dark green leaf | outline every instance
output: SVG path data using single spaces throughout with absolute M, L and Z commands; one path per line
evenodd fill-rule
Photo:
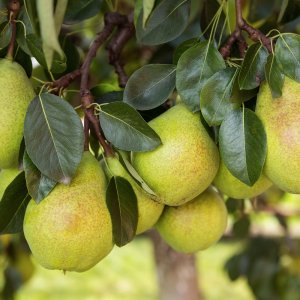
M 176 48 L 173 55 L 173 63 L 176 64 L 177 64 L 179 59 L 184 52 L 190 48 L 199 44 L 199 39 L 197 38 L 193 38 L 185 41 Z
M 33 162 L 43 174 L 55 181 L 68 184 L 75 173 L 82 156 L 84 142 L 83 127 L 79 117 L 71 105 L 61 98 L 51 94 L 42 94 L 34 98 L 29 107 L 25 118 L 24 133 L 25 141 L 27 153 Z
M 213 45 L 206 40 L 198 45 L 191 48 L 183 53 L 178 62 L 176 74 L 176 87 L 182 99 L 193 112 L 200 110 L 200 92 L 206 81 L 215 73 L 226 67 L 223 59 L 219 52 L 215 49 Z
M 223 161 L 232 174 L 247 185 L 252 186 L 260 176 L 264 165 L 266 154 L 266 134 L 262 123 L 255 113 L 247 108 L 235 110 L 227 115 L 220 128 L 219 137 L 220 150 Z
M 152 109 L 164 103 L 173 91 L 175 87 L 176 66 L 167 64 L 152 64 L 146 65 L 134 72 L 130 78 L 125 88 L 124 93 L 124 101 L 132 106 L 136 109 L 141 110 L 147 110 Z
M 24 69 L 28 77 L 31 77 L 32 73 L 32 64 L 31 57 L 20 48 L 19 48 L 14 57 L 14 61 L 18 62 Z
M 284 81 L 284 75 L 282 74 L 280 69 L 275 58 L 274 54 L 270 54 L 268 57 L 267 62 L 265 66 L 265 77 L 271 90 L 272 96 L 274 98 L 276 98 L 281 97 L 282 93 L 282 89 Z
M 235 78 L 237 74 L 237 69 L 233 68 L 226 68 L 216 73 L 210 78 L 207 81 L 203 87 L 200 96 L 200 102 L 201 110 L 202 114 L 206 121 L 210 126 L 215 125 L 220 125 L 227 113 L 233 109 L 235 105 L 230 100 L 232 90 Z
M 9 44 L 11 36 L 11 27 L 9 22 L 5 22 L 0 25 L 0 49 L 6 48 L 5 47 Z
M 140 13 L 137 21 L 136 28 L 136 33 L 138 41 L 143 44 L 152 45 L 156 45 L 160 44 L 165 43 L 174 39 L 180 35 L 184 30 L 188 23 L 189 16 L 190 0 L 163 0 L 157 5 L 149 17 L 145 28 L 143 25 L 143 9 Z
M 136 233 L 138 218 L 138 214 L 137 199 L 133 189 L 129 182 L 125 179 L 121 177 L 117 176 L 113 176 L 110 180 L 107 188 L 106 195 L 106 202 L 111 216 L 113 228 L 113 238 L 116 245 L 120 247 L 125 245 L 133 239 Z
M 29 201 L 30 197 L 27 191 L 24 171 L 14 179 L 6 189 L 4 194 L 0 203 L 0 234 L 17 233 L 22 231 L 23 225 L 23 221 L 26 208 Z
M 256 96 L 258 91 L 258 88 L 253 89 L 249 90 L 241 90 L 239 86 L 238 80 L 238 76 L 237 76 L 234 83 L 231 96 L 231 102 L 233 102 L 239 104 L 240 104 L 249 100 Z
M 160 145 L 161 141 L 159 137 L 151 127 L 147 124 L 136 110 L 124 102 L 114 102 L 112 103 L 101 106 L 100 115 L 100 123 L 106 137 L 114 146 L 122 150 L 131 151 L 148 151 L 153 149 Z
M 276 43 L 275 50 L 275 57 L 278 64 L 284 74 L 293 79 L 300 82 L 300 36 L 295 34 L 288 33 L 286 34 L 281 34 L 278 39 Z
M 243 61 L 238 80 L 239 82 L 240 89 L 250 90 L 255 88 L 259 86 L 261 82 L 264 78 L 264 67 L 266 63 L 268 55 L 267 49 L 259 43 L 257 43 L 250 46 L 246 53 L 246 55 Z
M 55 186 L 56 185 L 56 181 L 54 181 L 49 178 L 41 173 L 38 169 L 33 163 L 27 153 L 26 151 L 24 154 L 23 160 L 23 164 L 25 173 L 26 181 L 28 192 L 33 199 L 38 203 L 40 203 L 52 190 Z

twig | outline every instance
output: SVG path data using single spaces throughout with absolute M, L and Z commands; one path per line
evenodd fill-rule
M 11 25 L 11 31 L 12 29 L 11 37 L 7 52 L 7 58 L 12 59 L 14 54 L 14 47 L 16 39 L 16 22 L 15 20 L 20 10 L 20 4 L 19 0 L 9 0 L 7 7 L 8 8 L 10 25 Z
M 73 71 L 52 82 L 50 85 L 50 86 L 52 89 L 52 93 L 57 93 L 61 90 L 64 89 L 70 85 L 71 83 L 72 82 L 81 75 L 81 69 L 77 69 Z

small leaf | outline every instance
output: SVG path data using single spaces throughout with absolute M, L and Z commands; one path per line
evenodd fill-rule
M 28 155 L 41 172 L 52 180 L 66 184 L 70 182 L 76 171 L 82 157 L 84 140 L 83 127 L 79 117 L 71 105 L 61 98 L 54 95 L 45 93 L 35 97 L 29 106 L 25 119 L 24 130 L 25 144 Z
M 182 99 L 193 112 L 200 110 L 200 92 L 206 81 L 215 73 L 226 67 L 223 59 L 219 52 L 215 49 L 213 45 L 206 40 L 198 45 L 191 48 L 183 53 L 178 62 L 176 73 L 176 87 Z
M 203 87 L 200 96 L 200 101 L 201 111 L 203 116 L 206 121 L 210 126 L 215 125 L 220 125 L 227 113 L 233 109 L 235 105 L 231 102 L 230 98 L 235 78 L 237 75 L 237 69 L 233 68 L 226 68 L 216 73 L 210 78 L 207 81 Z
M 52 180 L 46 176 L 41 173 L 38 169 L 33 163 L 27 153 L 27 152 L 24 153 L 23 162 L 24 168 L 27 188 L 30 195 L 37 203 L 39 203 L 52 191 L 55 186 L 57 182 Z
M 106 192 L 106 202 L 111 216 L 113 228 L 113 236 L 115 244 L 120 247 L 125 245 L 131 241 L 134 237 L 136 233 L 138 218 L 138 212 L 137 199 L 133 189 L 130 184 L 127 180 L 121 177 L 117 176 L 113 176 L 110 180 Z
M 124 93 L 124 101 L 132 106 L 136 109 L 141 110 L 147 110 L 152 109 L 160 105 L 165 102 L 173 91 L 175 87 L 176 65 L 160 64 L 152 64 L 146 65 L 134 72 L 130 78 L 125 88 Z
M 240 89 L 250 90 L 255 88 L 259 86 L 261 82 L 264 78 L 264 67 L 266 63 L 268 55 L 267 49 L 259 43 L 251 45 L 247 51 L 244 59 L 242 65 L 239 75 L 239 83 Z
M 276 61 L 274 54 L 270 54 L 268 57 L 267 62 L 265 66 L 265 77 L 267 81 L 271 91 L 272 95 L 273 98 L 277 98 L 281 97 L 282 93 L 282 89 L 284 81 L 284 75 L 282 74 L 280 69 Z
M 140 13 L 136 25 L 136 33 L 138 42 L 148 45 L 156 45 L 165 43 L 174 39 L 180 35 L 184 30 L 188 23 L 189 16 L 190 0 L 163 0 L 157 5 L 149 17 L 145 29 L 143 23 L 143 9 Z
M 0 234 L 11 234 L 21 232 L 23 227 L 23 221 L 27 205 L 30 199 L 26 186 L 25 175 L 23 171 L 12 181 L 6 189 L 1 201 L 0 202 Z
M 227 115 L 220 128 L 219 135 L 220 153 L 225 164 L 231 173 L 237 178 L 246 184 L 252 186 L 257 181 L 261 174 L 266 156 L 266 134 L 262 123 L 255 113 L 246 108 L 232 111 Z
M 275 50 L 275 57 L 278 64 L 284 74 L 293 79 L 300 82 L 300 36 L 296 34 L 286 33 L 288 34 L 281 34 L 278 39 L 276 43 Z
M 151 127 L 147 124 L 136 110 L 127 104 L 122 102 L 113 102 L 113 103 L 102 105 L 99 113 L 101 126 L 107 139 L 116 147 L 122 150 L 131 151 L 148 151 L 153 149 L 160 145 L 161 141 L 159 137 Z

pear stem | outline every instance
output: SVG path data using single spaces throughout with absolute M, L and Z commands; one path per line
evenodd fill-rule
M 7 52 L 6 58 L 12 60 L 13 60 L 14 51 L 14 47 L 16 39 L 16 22 L 15 20 L 20 10 L 20 4 L 19 0 L 9 0 L 7 7 L 8 8 L 9 16 L 9 21 L 11 26 L 12 34 L 11 32 L 11 37 Z
M 224 45 L 219 50 L 224 59 L 228 58 L 231 53 L 231 49 L 234 43 L 237 42 L 239 49 L 241 57 L 244 57 L 245 52 L 247 48 L 247 43 L 242 35 L 242 31 L 247 32 L 250 39 L 255 42 L 261 42 L 267 49 L 272 54 L 272 44 L 271 39 L 261 32 L 260 30 L 256 29 L 246 22 L 242 15 L 242 0 L 235 0 L 236 12 L 236 28 L 229 37 Z

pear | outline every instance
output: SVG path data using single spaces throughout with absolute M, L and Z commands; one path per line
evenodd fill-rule
M 188 253 L 193 253 L 207 248 L 219 240 L 226 228 L 227 222 L 227 212 L 225 204 L 221 196 L 212 188 L 208 188 L 207 190 L 188 203 L 178 207 L 166 207 L 161 217 L 156 225 L 156 228 L 164 240 L 174 249 L 179 252 Z
M 144 191 L 135 181 L 122 165 L 116 156 L 114 157 L 110 157 L 106 158 L 107 163 L 109 169 L 107 173 L 111 172 L 111 174 L 115 176 L 119 176 L 125 178 L 131 184 L 134 191 L 136 195 L 138 204 L 138 221 L 136 234 L 139 234 L 151 228 L 156 223 L 160 216 L 163 210 L 164 206 L 163 204 L 156 202 L 152 196 Z
M 0 202 L 2 198 L 5 191 L 7 187 L 15 178 L 20 172 L 20 170 L 16 169 L 4 169 L 0 171 Z
M 170 206 L 176 206 L 181 205 L 194 198 L 206 189 L 213 180 L 217 172 L 219 165 L 219 153 L 217 148 L 204 127 L 201 122 L 199 113 L 192 113 L 182 102 L 161 115 L 149 122 L 149 124 L 161 138 L 163 144 L 152 151 L 136 153 L 133 153 L 132 161 L 133 165 L 139 174 L 149 186 L 158 196 L 161 202 Z
M 282 91 L 282 96 L 276 99 L 272 99 L 271 92 L 266 82 L 261 85 L 258 95 L 256 107 L 256 112 L 263 123 L 266 131 L 267 139 L 267 154 L 264 171 L 267 177 L 281 189 L 287 192 L 298 194 L 300 193 L 300 113 L 300 83 L 296 82 L 286 76 Z
M 1 108 L 0 115 L 0 138 L 1 142 L 0 147 L 0 169 L 15 168 L 18 166 L 18 160 L 19 150 L 23 135 L 23 124 L 28 105 L 35 95 L 32 85 L 23 68 L 19 64 L 8 59 L 0 59 L 0 104 Z
M 50 194 L 38 204 L 33 200 L 30 201 L 25 213 L 24 224 L 24 231 L 25 237 L 33 254 L 39 263 L 46 268 L 81 272 L 88 270 L 96 264 L 110 252 L 113 247 L 112 226 L 110 215 L 106 206 L 105 193 L 107 183 L 105 175 L 98 162 L 89 152 L 85 152 L 75 176 L 69 186 L 58 184 Z
M 249 186 L 239 180 L 239 179 L 232 175 L 222 160 L 221 161 L 219 170 L 213 182 L 213 183 L 220 191 L 228 196 L 236 199 L 240 199 L 251 198 L 259 195 L 269 188 L 273 184 L 266 176 L 262 174 L 259 178 L 254 184 L 253 186 Z

